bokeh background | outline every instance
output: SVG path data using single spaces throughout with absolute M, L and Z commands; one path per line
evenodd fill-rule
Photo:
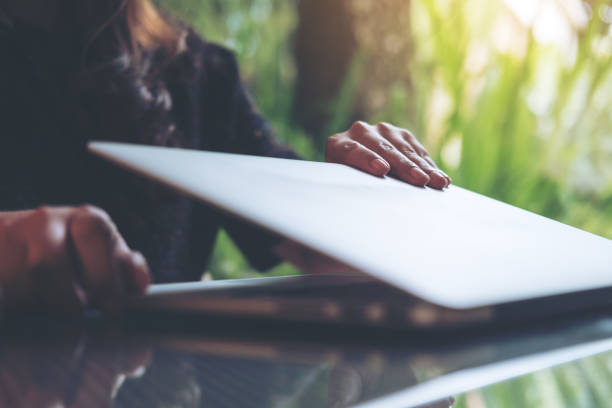
M 282 140 L 289 142 L 304 158 L 322 160 L 327 136 L 347 128 L 353 120 L 386 121 L 409 128 L 420 137 L 440 166 L 453 177 L 455 184 L 612 239 L 612 1 L 605 0 L 165 0 L 157 0 L 161 7 L 195 27 L 207 40 L 222 43 L 237 53 L 245 83 Z M 215 278 L 255 275 L 225 234 L 221 234 L 209 271 Z M 283 274 L 296 272 L 285 265 L 268 273 Z
M 224 44 L 237 52 L 244 80 L 264 114 L 276 129 L 280 138 L 293 145 L 304 158 L 322 160 L 326 137 L 348 127 L 353 120 L 387 121 L 409 128 L 420 137 L 440 166 L 453 177 L 455 184 L 612 239 L 612 1 L 597 0 L 157 0 L 169 12 L 189 22 L 209 40 Z M 612 367 L 608 358 L 596 358 L 584 363 L 577 363 L 487 388 L 458 400 L 457 407 L 519 407 L 608 406 L 611 399 Z M 220 235 L 208 273 L 216 278 L 256 276 L 226 235 Z M 285 265 L 268 272 L 275 275 L 296 272 Z

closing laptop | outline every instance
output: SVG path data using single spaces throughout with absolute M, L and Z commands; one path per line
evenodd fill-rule
M 101 142 L 91 142 L 90 151 L 127 169 L 145 176 L 353 267 L 357 274 L 349 276 L 321 275 L 265 278 L 183 284 L 153 285 L 146 295 L 132 303 L 132 310 L 181 311 L 195 313 L 260 317 L 275 319 L 326 322 L 341 324 L 401 327 L 447 327 L 507 319 L 527 319 L 612 305 L 612 241 L 454 186 L 442 191 L 415 187 L 391 178 L 374 177 L 344 165 L 157 147 Z

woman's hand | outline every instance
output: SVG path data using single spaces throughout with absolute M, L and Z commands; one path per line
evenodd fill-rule
M 404 181 L 417 186 L 428 186 L 438 189 L 443 189 L 451 183 L 451 178 L 439 169 L 423 147 L 411 132 L 386 123 L 380 123 L 375 126 L 362 122 L 355 122 L 348 131 L 331 136 L 328 140 L 326 150 L 326 161 L 331 162 L 346 164 L 374 175 L 382 177 L 388 173 Z
M 351 267 L 317 251 L 306 247 L 296 242 L 288 240 L 284 240 L 274 248 L 275 253 L 304 273 L 352 276 L 365 276 L 355 271 L 355 268 Z
M 142 293 L 150 283 L 149 271 L 144 258 L 140 253 L 131 251 L 109 217 L 103 210 L 90 206 L 75 207 L 43 207 L 33 210 L 13 212 L 0 212 L 0 283 L 3 305 L 8 315 L 29 312 L 68 316 L 78 316 L 85 305 L 91 305 L 106 313 L 114 313 L 119 311 L 129 296 Z

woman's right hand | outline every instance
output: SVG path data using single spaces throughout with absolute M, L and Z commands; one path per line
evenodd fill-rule
M 130 249 L 110 218 L 103 210 L 88 205 L 80 207 L 42 207 L 32 210 L 12 212 L 0 212 L 0 286 L 5 313 L 9 316 L 25 313 L 47 313 L 57 316 L 79 316 L 86 305 L 94 307 L 105 313 L 112 314 L 119 312 L 130 296 L 143 293 L 150 282 L 150 273 L 143 255 Z

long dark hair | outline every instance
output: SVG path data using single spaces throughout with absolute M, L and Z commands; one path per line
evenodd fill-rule
M 143 52 L 154 50 L 162 50 L 169 59 L 180 53 L 182 45 L 181 43 L 185 30 L 159 11 L 150 0 L 78 0 L 77 13 L 83 22 L 87 24 L 85 40 L 91 44 L 105 37 L 103 32 L 108 32 L 115 39 L 115 44 L 121 51 L 129 53 L 137 60 L 142 57 Z
M 150 0 L 77 0 L 71 2 L 75 17 L 77 36 L 80 40 L 81 59 L 76 88 L 88 131 L 97 130 L 93 137 L 123 141 L 162 145 L 182 145 L 171 115 L 173 101 L 168 87 L 167 68 L 186 51 L 187 30 L 183 25 L 159 11 Z

